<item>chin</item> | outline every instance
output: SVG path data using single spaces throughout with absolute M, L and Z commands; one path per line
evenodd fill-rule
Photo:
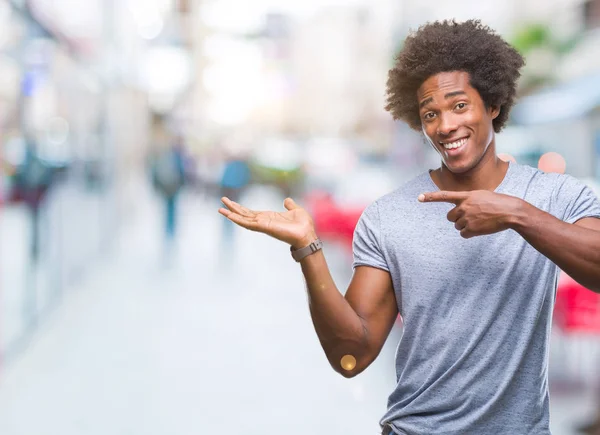
M 444 162 L 444 166 L 451 172 L 457 174 L 462 174 L 467 172 L 473 168 L 473 166 L 468 164 L 450 164 L 446 162 Z

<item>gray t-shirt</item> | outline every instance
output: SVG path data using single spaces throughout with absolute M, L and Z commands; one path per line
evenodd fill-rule
M 354 233 L 354 267 L 365 265 L 390 271 L 399 311 L 403 319 L 403 334 L 396 353 L 397 384 L 388 401 L 388 409 L 379 424 L 403 435 L 444 434 L 549 435 L 548 361 L 550 329 L 559 269 L 513 230 L 464 240 L 446 216 L 454 205 L 447 203 L 419 203 L 416 198 L 422 193 L 440 191 L 426 172 L 370 205 L 363 213 Z M 531 167 L 511 163 L 505 178 L 495 191 L 518 197 L 570 224 L 584 217 L 600 217 L 600 202 L 590 188 L 571 176 L 545 173 Z

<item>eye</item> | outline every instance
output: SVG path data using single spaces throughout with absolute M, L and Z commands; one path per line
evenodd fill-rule
M 454 107 L 459 110 L 466 108 L 464 107 L 466 107 L 466 103 L 462 102 L 459 103 Z
M 435 115 L 435 113 L 433 112 L 428 112 L 423 115 L 423 119 L 428 120 L 432 120 Z

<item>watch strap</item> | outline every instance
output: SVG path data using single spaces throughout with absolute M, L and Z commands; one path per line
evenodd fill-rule
M 313 242 L 305 247 L 295 250 L 291 246 L 290 248 L 291 254 L 296 262 L 300 262 L 303 258 L 316 252 L 322 249 L 323 245 L 322 241 L 318 238 Z

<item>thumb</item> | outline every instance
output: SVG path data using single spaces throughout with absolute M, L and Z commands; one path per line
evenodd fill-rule
M 288 210 L 290 211 L 295 209 L 300 208 L 294 201 L 292 198 L 286 198 L 284 201 L 284 207 Z

